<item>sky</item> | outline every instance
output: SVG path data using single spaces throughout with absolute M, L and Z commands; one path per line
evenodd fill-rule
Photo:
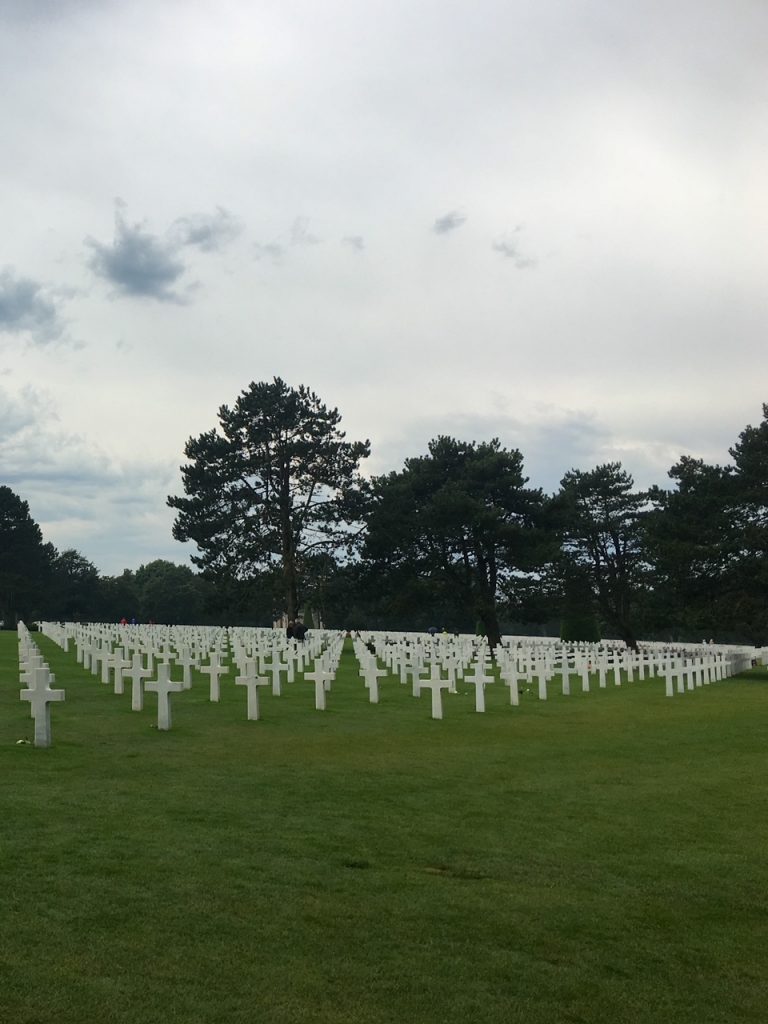
M 762 0 L 329 0 L 131 0 L 5 0 L 0 7 L 0 207 L 0 481 L 25 499 L 47 542 L 79 551 L 107 575 L 162 557 L 185 564 L 193 548 L 174 541 L 166 495 L 181 494 L 185 441 L 215 427 L 220 405 L 231 405 L 250 383 L 280 376 L 293 386 L 305 384 L 339 412 L 349 440 L 371 439 L 366 475 L 398 469 L 439 433 L 521 449 L 530 483 L 552 493 L 565 472 L 619 460 L 641 487 L 668 484 L 667 472 L 683 453 L 722 463 L 745 426 L 760 422 L 767 384 L 768 264 L 768 5 Z

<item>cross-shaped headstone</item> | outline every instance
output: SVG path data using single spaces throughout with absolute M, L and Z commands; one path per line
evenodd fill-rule
M 379 695 L 378 678 L 387 675 L 387 670 L 383 668 L 379 668 L 375 658 L 372 657 L 362 664 L 360 674 L 363 676 L 365 684 L 369 692 L 369 699 L 371 703 L 379 703 Z
M 488 675 L 485 670 L 485 664 L 479 661 L 474 664 L 472 675 L 465 673 L 464 678 L 464 682 L 475 686 L 475 700 L 476 712 L 485 712 L 485 701 L 484 694 L 486 685 L 493 683 L 495 679 L 493 675 Z
M 228 673 L 228 667 L 221 664 L 219 652 L 214 650 L 209 653 L 209 664 L 206 666 L 201 666 L 199 670 L 201 673 L 209 675 L 209 700 L 212 702 L 220 702 L 220 676 Z
M 150 668 L 143 668 L 142 657 L 139 652 L 135 652 L 132 658 L 130 670 L 124 674 L 132 680 L 132 701 L 131 706 L 133 711 L 143 711 L 143 681 L 153 674 Z
M 288 665 L 282 661 L 279 650 L 273 649 L 271 661 L 266 671 L 271 675 L 272 681 L 272 692 L 273 696 L 281 696 L 281 673 L 288 670 Z
M 242 674 L 234 680 L 236 684 L 247 687 L 247 720 L 259 720 L 259 706 L 258 687 L 269 685 L 269 680 L 257 674 L 257 663 L 253 658 L 245 661 Z
M 450 688 L 450 680 L 439 678 L 439 666 L 438 669 L 438 676 L 432 675 L 427 681 L 423 680 L 419 682 L 420 690 L 426 688 L 431 690 L 432 698 L 432 705 L 431 718 L 443 720 L 442 690 Z
M 183 681 L 175 682 L 170 679 L 171 666 L 167 663 L 162 663 L 157 666 L 157 679 L 144 684 L 144 690 L 158 693 L 158 719 L 157 726 L 158 730 L 166 731 L 171 729 L 171 713 L 170 694 L 181 692 L 185 687 Z
M 308 671 L 304 672 L 304 678 L 314 682 L 315 686 L 315 704 L 316 710 L 326 710 L 326 683 L 333 679 L 335 674 L 324 668 L 318 659 L 312 671 Z
M 65 701 L 65 690 L 52 690 L 49 685 L 52 677 L 48 669 L 44 667 L 39 667 L 32 670 L 31 686 L 20 691 L 20 699 L 30 701 L 31 707 L 31 714 L 35 721 L 34 738 L 34 746 L 39 747 L 49 747 L 51 742 L 50 703 L 54 701 Z
M 197 663 L 193 652 L 187 647 L 181 647 L 175 662 L 183 669 L 182 677 L 184 689 L 190 689 L 192 685 L 191 670 Z
M 124 655 L 123 647 L 116 648 L 112 657 L 112 665 L 114 672 L 114 693 L 121 696 L 124 692 L 124 681 L 125 671 L 130 667 L 131 663 Z

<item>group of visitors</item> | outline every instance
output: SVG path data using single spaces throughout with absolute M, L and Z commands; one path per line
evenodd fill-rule
M 300 619 L 296 620 L 290 620 L 287 624 L 286 631 L 286 635 L 288 639 L 292 638 L 302 643 L 307 630 L 306 627 Z

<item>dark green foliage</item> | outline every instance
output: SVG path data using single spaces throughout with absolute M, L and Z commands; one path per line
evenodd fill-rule
M 124 617 L 130 620 L 135 617 L 140 619 L 142 613 L 140 595 L 136 584 L 135 573 L 130 570 L 126 569 L 119 576 L 111 577 L 102 577 L 100 581 L 100 600 L 99 611 L 95 618 L 100 621 L 117 622 Z
M 135 582 L 140 604 L 140 616 L 143 621 L 172 624 L 192 624 L 203 622 L 205 604 L 204 581 L 187 566 L 177 565 L 165 560 L 155 560 L 140 567 L 135 574 Z
M 278 565 L 283 575 L 283 599 L 290 618 L 297 616 L 302 560 L 309 554 L 338 551 L 354 541 L 351 525 L 359 518 L 362 506 L 357 468 L 370 451 L 369 442 L 348 443 L 339 427 L 341 417 L 336 409 L 328 409 L 307 387 L 291 388 L 278 377 L 272 383 L 253 383 L 237 399 L 233 408 L 222 406 L 219 412 L 219 427 L 188 441 L 184 451 L 190 462 L 181 468 L 186 497 L 168 497 L 168 505 L 178 511 L 173 534 L 180 541 L 194 540 L 201 553 L 192 560 L 213 580 L 229 577 L 241 580 Z
M 617 463 L 608 463 L 587 472 L 572 470 L 564 476 L 557 500 L 564 537 L 564 551 L 568 558 L 589 575 L 595 600 L 604 619 L 629 646 L 636 646 L 634 611 L 637 597 L 647 566 L 643 543 L 642 522 L 648 496 L 634 490 L 633 478 Z
M 513 595 L 516 582 L 536 570 L 546 556 L 548 536 L 545 527 L 545 502 L 541 491 L 527 488 L 520 451 L 503 449 L 497 438 L 487 443 L 463 442 L 442 435 L 428 444 L 428 455 L 406 460 L 404 469 L 373 480 L 365 553 L 394 603 L 408 599 L 409 589 L 426 586 L 447 599 L 461 612 L 480 620 L 492 646 L 499 642 L 499 603 L 501 597 Z
M 648 538 L 655 571 L 656 612 L 658 620 L 677 625 L 682 633 L 710 635 L 761 644 L 768 641 L 768 406 L 763 406 L 764 420 L 758 427 L 747 426 L 730 452 L 735 462 L 732 466 L 707 465 L 703 460 L 683 457 L 668 473 L 677 486 L 674 490 L 654 489 L 649 493 L 655 508 L 648 521 Z
M 561 627 L 561 640 L 568 642 L 599 642 L 601 638 L 601 631 L 595 611 L 591 579 L 588 570 L 573 563 L 566 563 L 562 578 L 563 595 Z
M 75 549 L 68 549 L 55 555 L 50 564 L 49 581 L 45 591 L 42 613 L 45 618 L 73 621 L 88 621 L 98 616 L 102 607 L 101 584 L 98 568 Z
M 8 628 L 15 629 L 18 619 L 31 619 L 37 615 L 43 590 L 55 552 L 52 546 L 44 544 L 41 530 L 31 517 L 28 502 L 22 500 L 8 486 L 0 486 L 0 617 Z

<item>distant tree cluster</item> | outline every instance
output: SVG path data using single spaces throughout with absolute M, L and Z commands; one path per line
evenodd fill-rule
M 190 568 L 163 560 L 154 560 L 135 571 L 125 570 L 119 577 L 101 576 L 95 566 L 75 549 L 59 552 L 52 544 L 44 542 L 41 530 L 31 517 L 28 504 L 6 486 L 0 486 L 0 618 L 7 628 L 15 628 L 19 619 L 31 622 L 40 619 L 75 621 L 118 621 L 122 618 L 171 623 L 205 622 L 210 595 L 210 583 Z
M 503 447 L 498 439 L 479 442 L 440 436 L 429 443 L 426 454 L 406 459 L 402 469 L 367 480 L 358 469 L 370 451 L 369 441 L 347 442 L 337 409 L 328 409 L 312 391 L 277 379 L 248 386 L 232 407 L 222 406 L 217 427 L 187 442 L 182 476 L 185 494 L 167 499 L 177 513 L 173 536 L 197 544 L 196 571 L 160 559 L 116 577 L 104 577 L 77 551 L 56 552 L 30 518 L 28 506 L 7 487 L 0 487 L 0 609 L 7 624 L 19 616 L 116 620 L 123 617 L 160 622 L 270 623 L 281 613 L 336 627 L 477 630 L 496 643 L 503 631 L 560 633 L 567 640 L 618 637 L 633 646 L 639 636 L 672 640 L 715 639 L 768 643 L 768 405 L 758 427 L 747 426 L 730 452 L 732 463 L 720 466 L 683 456 L 668 472 L 673 485 L 641 492 L 619 462 L 566 473 L 554 496 L 528 486 L 520 451 Z

